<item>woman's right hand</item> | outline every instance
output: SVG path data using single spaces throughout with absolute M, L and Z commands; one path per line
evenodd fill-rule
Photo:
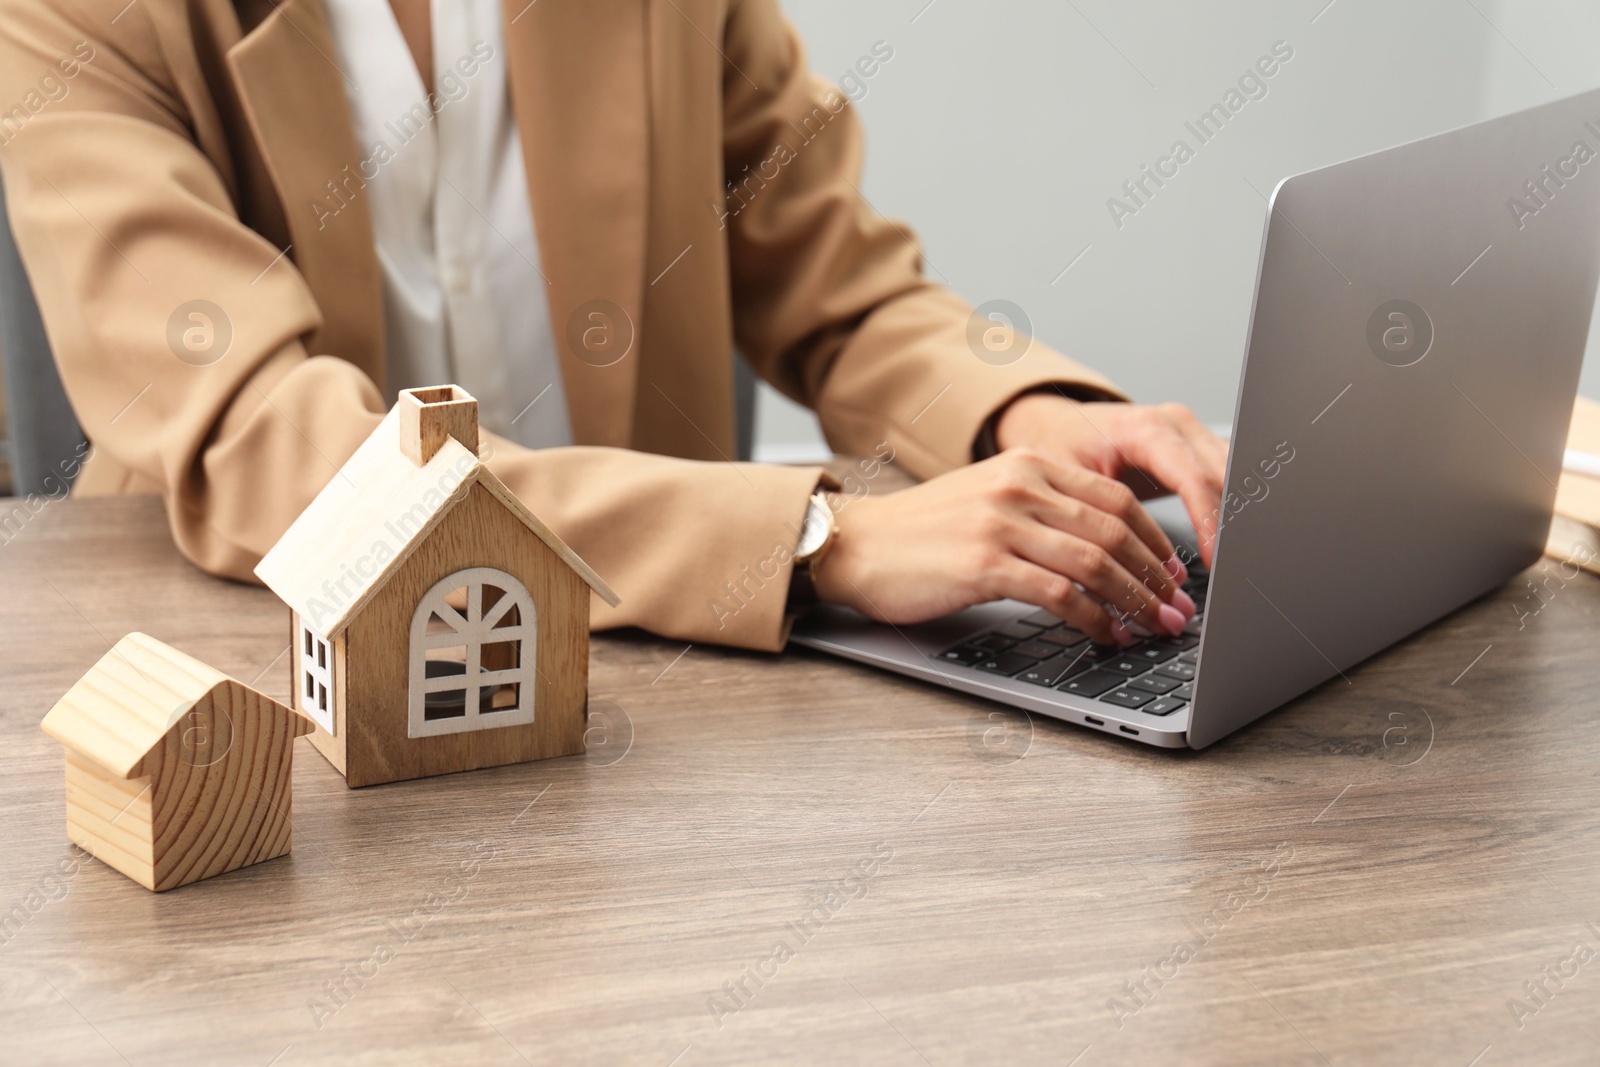
M 973 605 L 1006 598 L 1040 606 L 1102 644 L 1129 644 L 1133 638 L 1121 620 L 1133 619 L 1154 633 L 1177 634 L 1195 613 L 1195 603 L 1180 589 L 1186 573 L 1170 541 L 1123 483 L 1084 468 L 1059 464 L 1020 447 L 953 471 L 901 492 L 852 500 L 835 514 L 839 529 L 835 544 L 814 568 L 813 581 L 820 600 L 850 606 L 883 623 L 908 624 L 936 618 Z

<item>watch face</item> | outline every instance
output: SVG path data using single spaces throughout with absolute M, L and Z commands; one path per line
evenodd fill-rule
M 807 508 L 796 553 L 797 557 L 805 558 L 816 552 L 825 542 L 830 531 L 828 519 L 821 511 L 814 500 Z

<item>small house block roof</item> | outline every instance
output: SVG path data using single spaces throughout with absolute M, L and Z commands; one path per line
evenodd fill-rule
M 314 631 L 330 641 L 339 635 L 401 564 L 475 484 L 481 484 L 566 563 L 607 603 L 616 606 L 618 597 L 597 574 L 507 488 L 472 450 L 448 436 L 427 462 L 419 466 L 402 449 L 399 405 L 395 406 L 254 569 L 257 576 Z
M 49 711 L 40 725 L 49 736 L 123 780 L 135 775 L 142 760 L 196 704 L 224 685 L 250 688 L 212 667 L 137 631 L 118 641 Z M 257 697 L 295 718 L 295 736 L 311 732 L 311 720 L 257 693 Z

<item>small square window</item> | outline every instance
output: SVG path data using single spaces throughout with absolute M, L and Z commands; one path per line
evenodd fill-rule
M 521 641 L 494 641 L 481 644 L 480 659 L 481 669 L 487 671 L 514 670 L 520 666 Z
M 488 713 L 518 710 L 519 704 L 519 682 L 501 684 L 484 690 L 480 698 L 480 713 Z
M 460 679 L 464 683 L 459 687 L 452 687 L 432 689 L 425 696 L 424 721 L 461 718 L 466 715 L 465 662 L 466 648 L 430 650 L 430 657 L 426 662 L 426 679 Z

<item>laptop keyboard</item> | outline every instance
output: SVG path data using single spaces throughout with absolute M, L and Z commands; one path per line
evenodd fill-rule
M 1197 604 L 1197 613 L 1179 636 L 1141 636 L 1128 648 L 1092 644 L 1086 636 L 1047 611 L 1033 610 L 971 637 L 939 654 L 939 661 L 981 673 L 992 674 L 1161 717 L 1183 708 L 1192 698 L 1192 683 L 1196 672 L 1200 628 L 1204 615 L 1209 575 L 1194 564 L 1184 588 Z

